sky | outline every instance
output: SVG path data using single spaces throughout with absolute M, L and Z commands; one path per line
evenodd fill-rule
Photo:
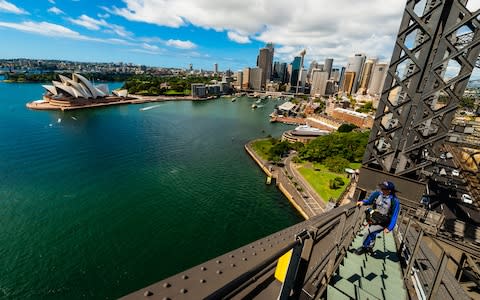
M 390 59 L 406 1 L 396 0 L 301 0 L 297 1 L 285 0 L 118 0 L 101 1 L 81 0 L 0 0 L 0 35 L 2 42 L 0 49 L 0 58 L 60 59 L 89 62 L 124 62 L 159 67 L 188 68 L 190 62 L 197 69 L 213 70 L 213 65 L 217 63 L 220 71 L 230 69 L 234 71 L 255 66 L 258 52 L 268 41 L 274 43 L 276 60 L 289 63 L 302 49 L 306 49 L 306 68 L 313 59 L 323 64 L 324 58 L 333 58 L 335 67 L 345 66 L 348 58 L 356 53 L 362 53 L 388 63 Z

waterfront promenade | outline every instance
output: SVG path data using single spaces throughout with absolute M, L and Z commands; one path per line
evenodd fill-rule
M 245 150 L 266 174 L 276 181 L 277 186 L 301 215 L 306 219 L 320 214 L 333 208 L 335 203 L 326 202 L 311 186 L 298 171 L 296 165 L 291 161 L 293 157 L 289 156 L 283 161 L 284 166 L 273 165 L 263 159 L 252 149 L 251 144 L 255 141 L 251 141 L 245 145 Z M 351 202 L 356 186 L 356 180 L 352 180 L 340 197 L 338 202 L 341 206 Z

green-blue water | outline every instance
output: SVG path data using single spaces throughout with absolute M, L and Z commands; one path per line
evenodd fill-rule
M 288 127 L 278 124 L 269 124 L 267 116 L 278 102 L 272 101 L 256 110 L 251 109 L 252 100 L 242 98 L 235 102 L 220 100 L 205 102 L 171 102 L 124 106 L 69 112 L 32 111 L 25 108 L 25 102 L 40 98 L 43 90 L 40 84 L 9 84 L 0 82 L 0 298 L 17 299 L 39 299 L 116 298 L 302 220 L 275 187 L 265 185 L 265 176 L 247 155 L 243 147 L 248 140 L 269 134 L 278 135 Z M 138 109 L 157 104 L 155 108 L 143 111 Z

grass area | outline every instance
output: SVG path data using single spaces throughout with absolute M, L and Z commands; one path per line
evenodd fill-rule
M 353 169 L 354 170 L 360 169 L 360 168 L 362 164 L 360 163 L 350 163 L 349 168 Z
M 344 190 L 347 185 L 349 180 L 345 174 L 339 174 L 331 172 L 324 166 L 320 164 L 314 164 L 313 166 L 309 164 L 305 164 L 298 169 L 300 173 L 305 179 L 322 198 L 326 203 L 331 198 L 337 199 Z M 329 188 L 329 181 L 334 179 L 336 177 L 340 177 L 344 180 L 345 184 L 339 188 L 334 190 Z
M 269 138 L 266 140 L 259 140 L 252 143 L 252 148 L 262 159 L 267 160 L 268 160 L 268 155 L 269 151 L 273 145 L 272 144 Z

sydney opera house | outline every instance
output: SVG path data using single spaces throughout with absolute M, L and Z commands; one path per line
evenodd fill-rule
M 46 91 L 43 96 L 43 100 L 38 100 L 27 104 L 28 107 L 36 109 L 58 109 L 90 106 L 94 106 L 104 104 L 125 100 L 127 94 L 127 90 L 113 91 L 113 95 L 109 95 L 109 90 L 107 84 L 95 85 L 83 76 L 77 73 L 73 73 L 71 79 L 63 75 L 59 75 L 60 81 L 52 81 L 52 85 L 43 85 Z

